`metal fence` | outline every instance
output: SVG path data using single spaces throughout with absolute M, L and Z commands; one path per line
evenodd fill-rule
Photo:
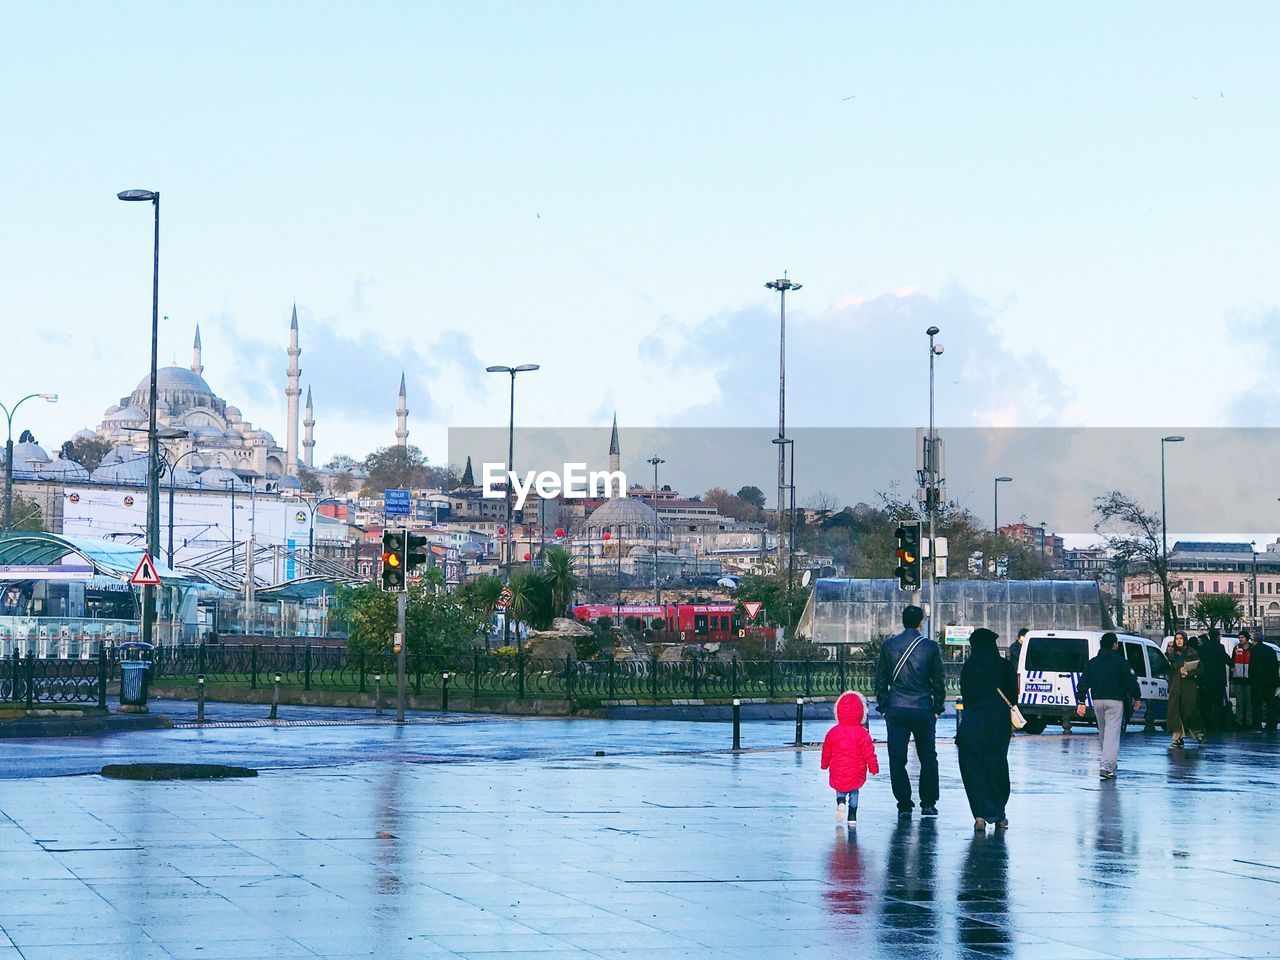
M 414 694 L 442 692 L 446 684 L 455 696 L 570 700 L 631 700 L 828 697 L 852 688 L 871 695 L 874 687 L 874 660 L 771 660 L 748 661 L 703 658 L 669 661 L 656 658 L 620 660 L 544 659 L 476 653 L 453 656 L 407 656 L 407 681 Z M 395 654 L 352 653 L 343 649 L 305 645 L 196 645 L 159 648 L 155 651 L 152 682 L 193 682 L 202 675 L 207 683 L 236 684 L 252 689 L 271 687 L 278 675 L 282 687 L 371 693 L 379 674 L 385 684 L 396 676 Z M 946 663 L 947 692 L 958 693 L 960 663 Z
M 103 648 L 92 659 L 57 659 L 32 656 L 22 657 L 17 651 L 0 661 L 0 702 L 24 704 L 27 709 L 62 704 L 93 704 L 105 709 L 108 684 L 118 677 L 118 662 Z

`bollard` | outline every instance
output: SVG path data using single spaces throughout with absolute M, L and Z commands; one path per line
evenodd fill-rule
M 272 701 L 270 710 L 269 719 L 273 720 L 277 719 L 278 708 L 281 678 L 281 674 L 277 671 L 274 675 L 274 683 Z
M 374 678 L 375 684 L 375 715 L 379 716 L 383 715 L 383 710 L 381 696 L 381 691 L 382 673 L 377 673 Z
M 442 675 L 442 711 L 448 712 L 449 707 L 449 689 L 450 673 L 445 671 Z
M 736 751 L 741 749 L 740 725 L 741 721 L 741 700 L 735 697 L 732 702 L 732 749 Z
M 794 746 L 798 748 L 803 746 L 803 719 L 804 697 L 797 697 L 796 704 L 795 731 L 795 741 Z
M 197 678 L 197 723 L 201 723 L 205 722 L 205 676 L 200 674 Z
M 957 697 L 955 703 L 956 731 L 958 736 L 963 720 L 963 697 Z

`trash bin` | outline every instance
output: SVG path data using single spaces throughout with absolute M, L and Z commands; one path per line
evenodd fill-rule
M 152 649 L 152 645 L 144 642 L 130 641 L 119 645 L 121 659 L 119 664 L 121 676 L 119 703 L 123 707 L 145 708 L 147 702 L 151 662 L 144 658 Z

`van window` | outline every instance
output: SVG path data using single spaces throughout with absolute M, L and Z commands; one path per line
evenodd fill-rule
M 1033 636 L 1028 638 L 1025 655 L 1025 670 L 1057 673 L 1079 673 L 1083 671 L 1088 658 L 1088 641 L 1081 638 L 1045 637 Z
M 1150 646 L 1148 650 L 1151 666 L 1151 675 L 1156 678 L 1167 679 L 1169 671 L 1168 661 L 1160 650 Z
M 1139 644 L 1126 642 L 1123 645 L 1126 658 L 1137 677 L 1142 678 L 1148 676 L 1146 662 L 1143 652 L 1143 646 Z

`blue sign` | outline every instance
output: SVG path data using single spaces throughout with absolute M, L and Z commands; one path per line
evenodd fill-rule
M 410 517 L 411 509 L 410 492 L 406 489 L 389 489 L 384 491 L 384 515 L 388 517 Z

